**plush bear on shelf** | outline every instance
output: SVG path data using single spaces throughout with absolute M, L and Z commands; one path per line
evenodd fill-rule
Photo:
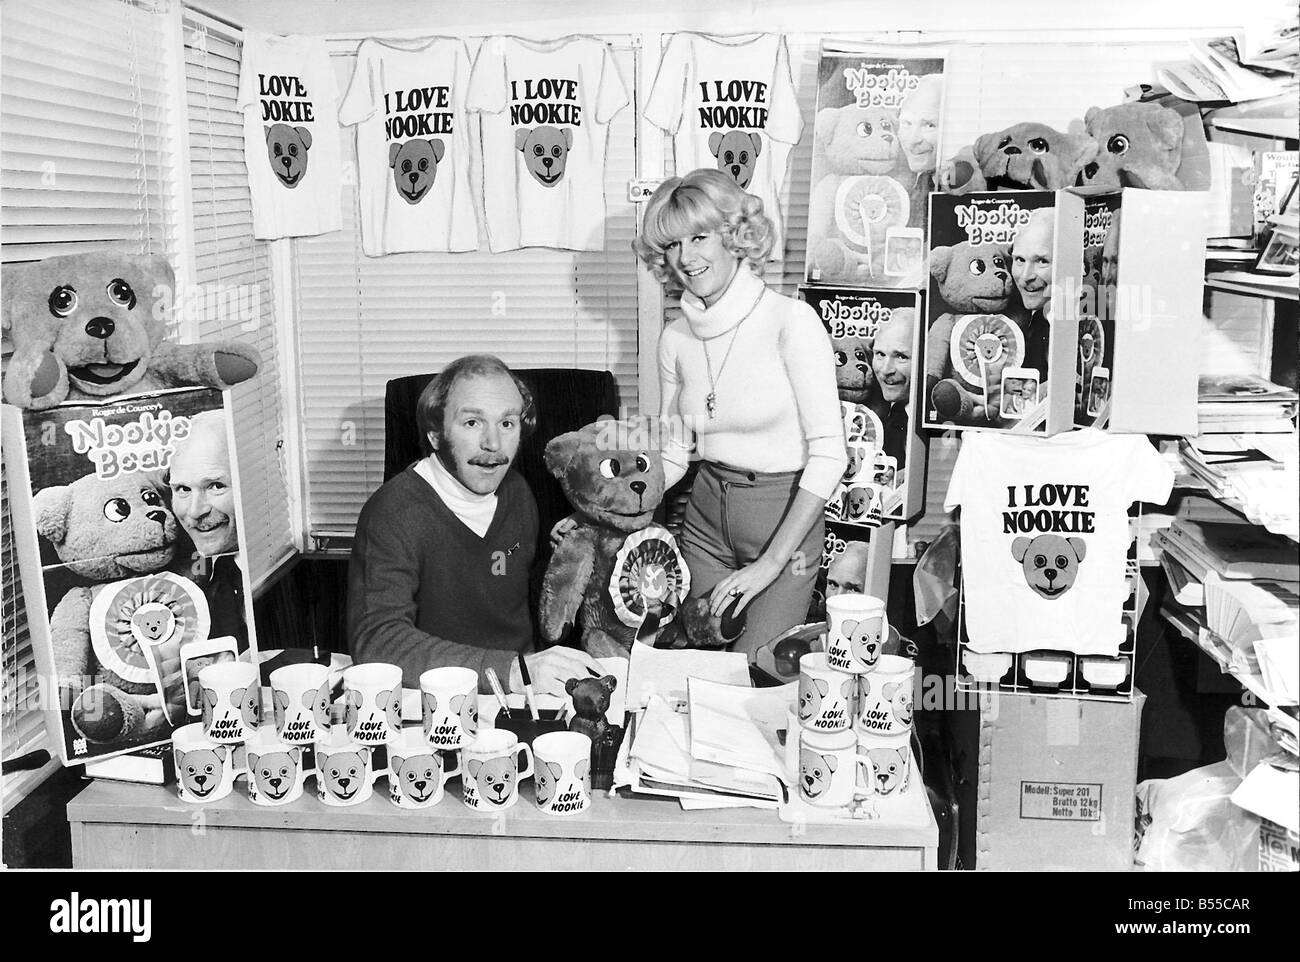
M 21 408 L 45 409 L 69 400 L 96 400 L 124 394 L 187 386 L 227 388 L 253 377 L 261 361 L 254 347 L 233 339 L 181 346 L 164 338 L 177 294 L 173 269 L 163 257 L 133 255 L 111 250 L 4 266 L 0 311 L 5 335 L 14 347 L 3 381 L 4 400 Z
M 689 575 L 672 534 L 651 522 L 664 493 L 665 476 L 653 426 L 648 419 L 602 420 L 554 438 L 544 451 L 546 467 L 559 481 L 576 513 L 576 525 L 564 535 L 549 564 L 541 591 L 539 621 L 544 638 L 556 642 L 581 613 L 583 648 L 595 657 L 627 656 L 636 641 L 672 648 L 694 647 L 719 648 L 734 642 L 743 630 L 742 620 L 710 615 L 707 598 L 688 600 Z
M 1180 190 L 1185 187 L 1177 175 L 1182 158 L 1184 131 L 1183 119 L 1176 111 L 1153 103 L 1127 103 L 1105 108 L 1092 107 L 1085 113 L 1084 128 L 1099 147 L 1095 157 L 1083 167 L 1080 183 L 1089 186 L 1132 187 L 1159 190 Z
M 147 474 L 135 473 L 104 479 L 89 474 L 70 484 L 44 488 L 32 497 L 37 532 L 48 541 L 71 574 L 98 583 L 70 588 L 57 603 L 49 620 L 54 667 L 62 693 L 70 700 L 71 723 L 87 740 L 99 744 L 122 741 L 140 744 L 163 737 L 186 716 L 186 703 L 180 663 L 180 643 L 207 631 L 207 608 L 201 592 L 165 569 L 174 561 L 179 527 L 157 484 Z M 107 591 L 114 603 L 97 612 L 96 601 Z
M 1054 190 L 1076 185 L 1084 168 L 1097 155 L 1098 145 L 1089 135 L 1075 133 L 1063 133 L 1045 124 L 1026 122 L 978 137 L 973 146 L 961 149 L 940 173 L 939 184 L 947 193 L 964 194 L 969 192 L 1005 189 L 1043 189 Z

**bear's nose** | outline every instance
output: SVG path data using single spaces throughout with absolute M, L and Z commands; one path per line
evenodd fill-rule
M 286 167 L 286 171 L 290 169 L 292 164 L 292 160 L 290 156 L 285 156 L 281 158 L 281 163 Z
M 646 484 L 643 482 L 638 480 L 630 483 L 629 486 L 633 492 L 639 495 L 642 495 L 646 489 Z
M 160 510 L 146 512 L 146 517 L 151 521 L 155 522 L 161 526 L 165 526 L 167 516 L 165 512 Z
M 416 172 L 411 172 L 409 175 L 410 184 L 415 185 L 419 178 L 419 174 Z
M 115 332 L 115 323 L 111 319 L 104 317 L 96 317 L 89 320 L 85 326 L 86 333 L 90 336 L 99 339 L 107 339 Z
M 1013 145 L 1004 148 L 1004 155 L 1017 155 L 1021 153 L 1021 149 Z
M 1095 162 L 1089 162 L 1084 169 L 1084 174 L 1086 178 L 1091 179 L 1095 177 L 1099 170 L 1099 165 Z
M 543 163 L 548 171 L 551 167 L 553 162 L 551 158 L 543 158 Z
M 1057 575 L 1057 570 L 1048 568 L 1044 570 L 1044 574 L 1046 578 L 1050 581 L 1054 581 Z

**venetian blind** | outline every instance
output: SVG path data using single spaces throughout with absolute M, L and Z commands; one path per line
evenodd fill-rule
M 637 404 L 637 274 L 630 244 L 636 232 L 636 208 L 627 198 L 627 183 L 635 172 L 636 71 L 632 44 L 611 40 L 631 101 L 610 123 L 605 172 L 606 242 L 604 250 L 592 252 L 532 249 L 492 255 L 480 228 L 480 251 L 460 254 L 410 253 L 368 259 L 361 251 L 354 133 L 344 127 L 343 230 L 294 242 L 308 527 L 351 530 L 366 499 L 383 479 L 385 385 L 390 378 L 437 370 L 463 353 L 493 352 L 514 368 L 570 367 L 613 371 L 619 386 L 621 403 L 632 410 Z M 331 44 L 339 91 L 346 91 L 355 63 L 355 41 Z M 482 197 L 477 158 L 471 168 L 476 197 Z M 471 142 L 479 144 L 476 117 L 471 124 Z M 478 42 L 469 40 L 472 55 Z
M 61 0 L 8 0 L 0 10 L 0 145 L 2 223 L 0 255 L 6 264 L 98 249 L 107 243 L 133 252 L 176 256 L 176 236 L 169 80 L 163 57 L 168 19 L 164 3 L 130 3 L 119 0 L 90 4 Z M 7 758 L 48 746 L 37 702 L 39 690 L 27 628 L 26 610 L 18 581 L 6 484 L 3 501 L 3 705 L 0 709 L 0 737 Z M 45 773 L 21 772 L 5 777 L 5 807 L 13 806 Z
M 255 588 L 294 549 L 285 468 L 284 421 L 281 402 L 280 349 L 274 312 L 270 244 L 253 238 L 251 200 L 244 158 L 242 112 L 236 108 L 241 48 L 238 32 L 187 9 L 183 19 L 190 193 L 195 269 L 194 287 L 179 298 L 199 338 L 237 338 L 254 344 L 261 353 L 262 367 L 255 378 L 232 389 L 231 403 L 235 425 L 239 492 L 243 515 L 241 538 L 247 551 L 250 579 Z

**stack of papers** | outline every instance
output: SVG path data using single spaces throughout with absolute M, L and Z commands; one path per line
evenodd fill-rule
M 694 678 L 747 687 L 750 683 L 748 660 L 746 654 L 726 651 L 657 649 L 649 645 L 635 644 L 632 649 L 627 675 L 628 708 L 634 710 L 647 707 L 652 697 L 657 696 L 673 704 L 686 705 L 688 679 Z
M 1295 434 L 1260 434 L 1209 434 L 1194 440 L 1184 439 L 1179 442 L 1179 452 L 1182 462 L 1193 477 L 1205 485 L 1213 496 L 1227 501 L 1253 523 L 1295 540 L 1300 533 L 1300 449 Z
M 1201 375 L 1198 384 L 1198 422 L 1200 434 L 1280 433 L 1289 434 L 1293 432 L 1298 396 L 1295 391 L 1255 375 Z M 1292 278 L 1291 289 L 1296 286 Z
M 1238 103 L 1295 94 L 1296 82 L 1294 43 L 1294 29 L 1292 25 L 1288 47 L 1270 44 L 1263 31 L 1210 38 L 1196 38 L 1189 41 L 1191 59 L 1157 64 L 1157 77 L 1170 91 L 1183 99 L 1201 103 Z M 1289 38 L 1278 32 L 1276 39 L 1285 43 Z

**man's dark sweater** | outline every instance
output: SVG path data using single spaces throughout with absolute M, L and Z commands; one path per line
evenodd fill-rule
M 539 520 L 535 500 L 524 479 L 514 470 L 508 471 L 497 492 L 497 509 L 486 535 L 481 538 L 457 517 L 412 466 L 383 485 L 367 502 L 360 515 L 350 561 L 348 585 L 348 633 L 355 662 L 386 662 L 402 667 L 405 687 L 418 688 L 420 674 L 432 667 L 457 665 L 479 671 L 480 691 L 489 691 L 483 672 L 493 666 L 505 684 L 516 652 L 530 647 L 535 637 L 529 599 L 529 573 L 534 557 Z

